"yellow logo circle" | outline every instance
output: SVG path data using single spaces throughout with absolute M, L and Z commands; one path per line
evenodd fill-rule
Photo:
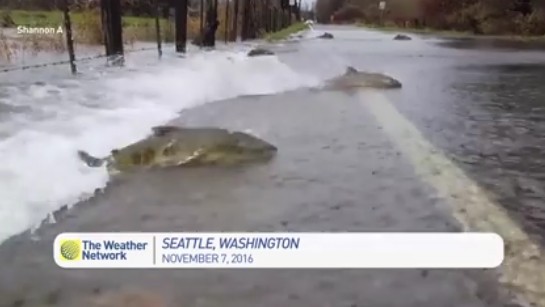
M 61 256 L 67 260 L 73 260 L 77 259 L 81 251 L 80 245 L 78 241 L 72 240 L 68 240 L 64 242 L 63 242 L 60 247 L 60 252 Z

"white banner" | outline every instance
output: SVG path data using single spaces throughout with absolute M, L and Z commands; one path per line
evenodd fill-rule
M 488 233 L 62 233 L 57 236 L 54 242 L 54 258 L 56 263 L 63 268 L 494 268 L 502 263 L 504 256 L 504 244 L 502 238 L 496 234 Z

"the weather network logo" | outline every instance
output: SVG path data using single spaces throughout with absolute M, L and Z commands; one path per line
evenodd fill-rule
M 76 261 L 81 260 L 82 256 L 82 244 L 81 240 L 77 239 L 65 239 L 60 241 L 59 247 L 59 251 L 60 259 L 64 261 Z

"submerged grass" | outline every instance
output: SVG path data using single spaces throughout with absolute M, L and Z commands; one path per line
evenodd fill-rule
M 66 52 L 65 38 L 61 35 L 29 35 L 21 36 L 15 39 L 11 37 L 7 37 L 0 28 L 0 64 L 4 62 L 10 63 L 9 62 L 20 53 L 30 53 L 34 56 L 43 51 Z
M 0 63 L 5 62 L 10 62 L 13 56 L 13 49 L 3 31 L 0 31 Z
M 299 22 L 279 31 L 270 33 L 266 35 L 265 36 L 265 40 L 272 42 L 272 41 L 276 41 L 285 39 L 289 37 L 289 35 L 308 29 L 308 25 L 302 22 Z

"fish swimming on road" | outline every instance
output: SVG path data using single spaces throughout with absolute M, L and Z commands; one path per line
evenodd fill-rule
M 397 40 L 412 40 L 412 38 L 406 35 L 402 34 L 398 34 L 392 39 Z
M 340 76 L 327 81 L 323 89 L 330 90 L 348 90 L 360 88 L 389 89 L 397 89 L 402 87 L 402 83 L 393 78 L 383 74 L 375 73 L 371 73 L 359 71 L 353 67 L 348 66 L 344 74 Z
M 267 56 L 274 55 L 274 52 L 264 48 L 257 48 L 250 50 L 247 55 L 248 57 Z
M 105 165 L 110 173 L 124 172 L 142 169 L 171 167 L 178 166 L 231 165 L 255 161 L 267 161 L 274 157 L 277 151 L 275 146 L 252 135 L 241 132 L 231 132 L 225 129 L 217 128 L 185 128 L 173 126 L 160 126 L 152 128 L 153 133 L 145 139 L 122 148 L 112 150 L 109 156 L 102 158 L 95 157 L 84 151 L 78 151 L 79 158 L 90 167 L 101 167 Z

